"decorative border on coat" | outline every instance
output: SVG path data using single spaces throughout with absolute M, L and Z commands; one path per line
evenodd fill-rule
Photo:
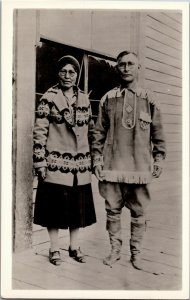
M 129 172 L 112 170 L 112 171 L 107 170 L 103 170 L 102 172 L 105 181 L 122 183 L 139 184 L 147 184 L 151 182 L 152 178 L 152 174 L 149 172 Z
M 137 97 L 140 97 L 144 99 L 147 99 L 149 103 L 150 103 L 158 108 L 156 109 L 160 109 L 160 104 L 158 99 L 155 93 L 148 89 L 143 88 L 139 87 L 137 87 L 133 89 L 132 88 L 128 90 L 134 91 L 132 92 L 136 93 Z M 100 102 L 100 103 L 102 107 L 106 99 L 121 97 L 124 89 L 122 90 L 121 91 L 120 86 L 118 86 L 114 88 L 106 93 L 102 98 Z
M 89 152 L 85 153 L 78 153 L 77 155 L 73 155 L 70 153 L 65 153 L 61 154 L 61 153 L 57 151 L 53 151 L 47 154 L 47 160 L 48 170 L 54 172 L 58 170 L 63 173 L 69 173 L 69 172 L 73 173 L 73 174 L 78 172 L 83 173 L 87 171 L 91 171 L 91 157 Z
M 71 112 L 69 108 L 65 108 L 60 113 L 59 111 L 54 104 L 53 104 L 46 99 L 42 98 L 37 107 L 36 113 L 36 117 L 39 118 L 48 118 L 51 123 L 56 122 L 54 123 L 60 124 L 65 123 L 70 126 L 74 126 L 77 125 L 80 127 L 85 126 L 83 125 L 88 125 L 91 119 L 91 116 L 89 112 L 89 107 L 91 106 L 84 107 L 86 106 L 81 106 L 77 107 L 75 106 L 72 108 L 73 112 Z
M 40 143 L 36 143 L 35 145 L 34 143 L 33 150 L 33 155 L 34 167 L 37 168 L 37 167 L 46 166 L 45 156 L 46 152 L 45 146 L 41 145 Z

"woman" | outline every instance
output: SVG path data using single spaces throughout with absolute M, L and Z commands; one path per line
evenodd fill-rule
M 91 159 L 89 145 L 93 124 L 89 99 L 84 93 L 77 88 L 76 83 L 80 68 L 79 62 L 73 57 L 68 55 L 61 58 L 58 62 L 58 76 L 59 80 L 58 84 L 52 87 L 43 95 L 38 104 L 36 114 L 36 120 L 34 130 L 34 167 L 39 178 L 34 214 L 34 223 L 46 227 L 48 231 L 50 239 L 49 261 L 53 264 L 60 265 L 61 261 L 58 243 L 58 233 L 59 229 L 69 229 L 70 233 L 70 237 L 69 256 L 81 263 L 85 263 L 85 258 L 79 247 L 78 242 L 79 228 L 88 226 L 96 222 L 95 212 L 91 187 Z

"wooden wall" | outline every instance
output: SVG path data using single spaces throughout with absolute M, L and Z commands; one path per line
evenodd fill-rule
M 144 36 L 144 81 L 146 86 L 155 91 L 160 102 L 163 115 L 163 119 L 167 145 L 167 157 L 164 172 L 160 179 L 153 184 L 155 190 L 161 187 L 160 193 L 167 197 L 167 195 L 174 196 L 178 196 L 180 202 L 181 196 L 182 174 L 182 18 L 180 12 L 166 12 L 146 13 L 144 29 L 145 29 Z
M 107 11 L 103 10 L 53 10 L 40 10 L 40 23 L 39 33 L 50 39 L 59 41 L 64 44 L 74 45 L 75 46 L 84 49 L 86 48 L 93 51 L 106 53 L 108 55 L 113 55 L 115 56 L 124 49 L 130 49 L 130 40 L 131 32 L 130 27 L 132 26 L 131 21 L 131 12 L 125 12 L 121 10 L 111 10 Z

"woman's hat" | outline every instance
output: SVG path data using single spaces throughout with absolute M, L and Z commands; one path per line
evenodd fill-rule
M 72 64 L 74 67 L 78 75 L 80 70 L 80 65 L 77 59 L 72 56 L 68 55 L 62 57 L 58 60 L 57 67 L 59 72 L 61 68 L 67 64 Z

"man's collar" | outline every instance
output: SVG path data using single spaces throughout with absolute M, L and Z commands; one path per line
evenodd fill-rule
M 117 91 L 117 95 L 118 97 L 122 95 L 124 95 L 122 94 L 126 91 L 125 90 L 131 91 L 138 96 L 141 94 L 142 90 L 142 88 L 140 88 L 136 83 L 133 87 L 127 88 L 122 88 L 121 85 L 118 87 Z

